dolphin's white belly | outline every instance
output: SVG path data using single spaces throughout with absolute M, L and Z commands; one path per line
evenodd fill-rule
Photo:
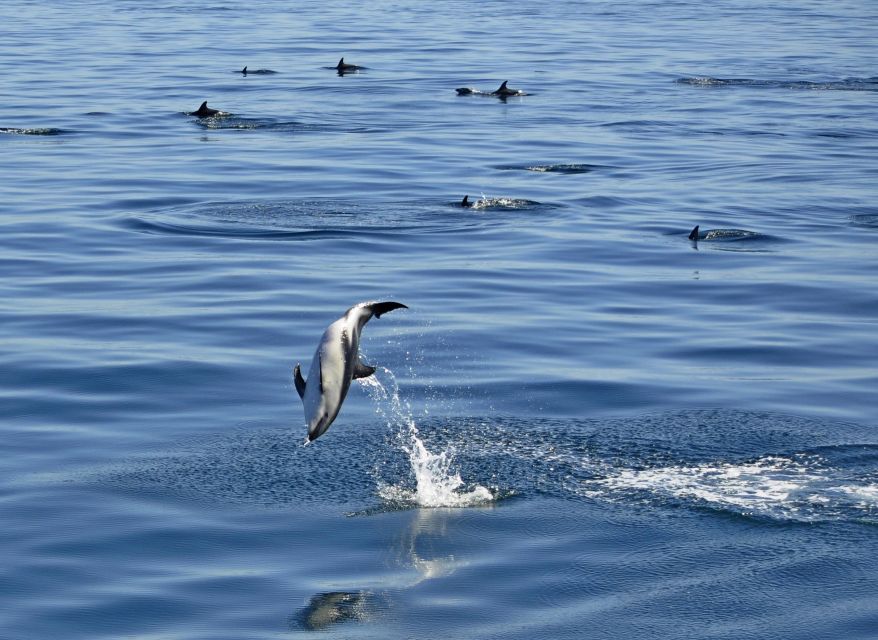
M 309 420 L 325 414 L 330 419 L 334 418 L 343 401 L 350 382 L 345 375 L 347 354 L 345 354 L 342 333 L 345 328 L 342 318 L 327 328 L 315 352 L 309 372 L 304 400 L 306 416 Z

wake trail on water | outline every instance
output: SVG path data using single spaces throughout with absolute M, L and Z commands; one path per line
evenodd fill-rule
M 393 437 L 397 445 L 407 456 L 415 483 L 414 488 L 400 484 L 392 484 L 379 479 L 378 496 L 387 503 L 400 506 L 439 507 L 468 507 L 488 504 L 497 500 L 497 495 L 489 489 L 479 484 L 466 484 L 454 465 L 454 444 L 449 445 L 437 453 L 429 451 L 420 436 L 410 405 L 401 400 L 395 376 L 389 369 L 383 367 L 379 369 L 388 382 L 384 384 L 375 375 L 359 380 L 375 403 L 377 413 L 393 431 Z

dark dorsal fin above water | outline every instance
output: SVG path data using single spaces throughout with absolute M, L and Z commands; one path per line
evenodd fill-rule
M 696 225 L 689 234 L 688 239 L 693 241 L 698 240 L 699 234 L 699 225 Z
M 498 88 L 497 92 L 504 92 L 508 91 L 507 85 L 508 81 L 503 81 L 503 82 L 499 88 Z
M 207 105 L 207 101 L 204 101 L 197 110 L 189 113 L 188 115 L 191 115 L 199 117 L 208 117 L 216 115 L 222 112 L 218 111 L 220 110 L 209 108 Z
M 294 370 L 294 380 L 295 386 L 300 398 L 304 399 L 305 392 L 306 388 L 306 383 L 302 376 L 300 366 L 301 365 L 297 364 Z
M 462 200 L 460 204 L 463 207 L 467 208 L 472 206 L 470 202 L 468 200 L 468 195 L 465 195 Z
M 248 69 L 248 67 L 246 66 L 242 69 L 241 73 L 244 75 L 247 75 Z
M 400 308 L 408 308 L 407 305 L 393 301 L 388 301 L 386 302 L 376 302 L 371 304 L 370 306 L 374 315 L 379 318 L 385 313 Z

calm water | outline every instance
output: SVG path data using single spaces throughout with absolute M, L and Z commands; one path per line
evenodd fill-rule
M 0 635 L 3 639 L 530 638 L 878 638 L 878 205 L 878 6 L 869 2 L 553 2 L 209 3 L 9 0 L 0 9 L 4 88 L 0 109 L 0 542 Z M 379 369 L 374 379 L 355 384 L 334 427 L 307 449 L 302 408 L 290 376 L 297 361 L 307 370 L 320 333 L 352 303 L 393 298 L 410 306 L 366 325 L 362 352 Z M 527 97 L 457 96 L 458 86 L 493 91 L 505 79 Z M 204 101 L 233 115 L 200 120 L 187 114 Z M 331 69 L 341 56 L 368 69 L 340 77 Z M 479 207 L 456 206 L 465 194 Z M 704 239 L 686 239 L 696 224 Z

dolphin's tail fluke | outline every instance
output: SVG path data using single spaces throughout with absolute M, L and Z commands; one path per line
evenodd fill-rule
M 396 309 L 403 308 L 408 308 L 407 305 L 393 301 L 387 301 L 385 302 L 374 302 L 368 305 L 376 317 L 380 318 L 383 314 Z
M 689 235 L 688 238 L 689 240 L 694 241 L 698 240 L 699 234 L 699 225 L 696 225 L 692 230 Z

